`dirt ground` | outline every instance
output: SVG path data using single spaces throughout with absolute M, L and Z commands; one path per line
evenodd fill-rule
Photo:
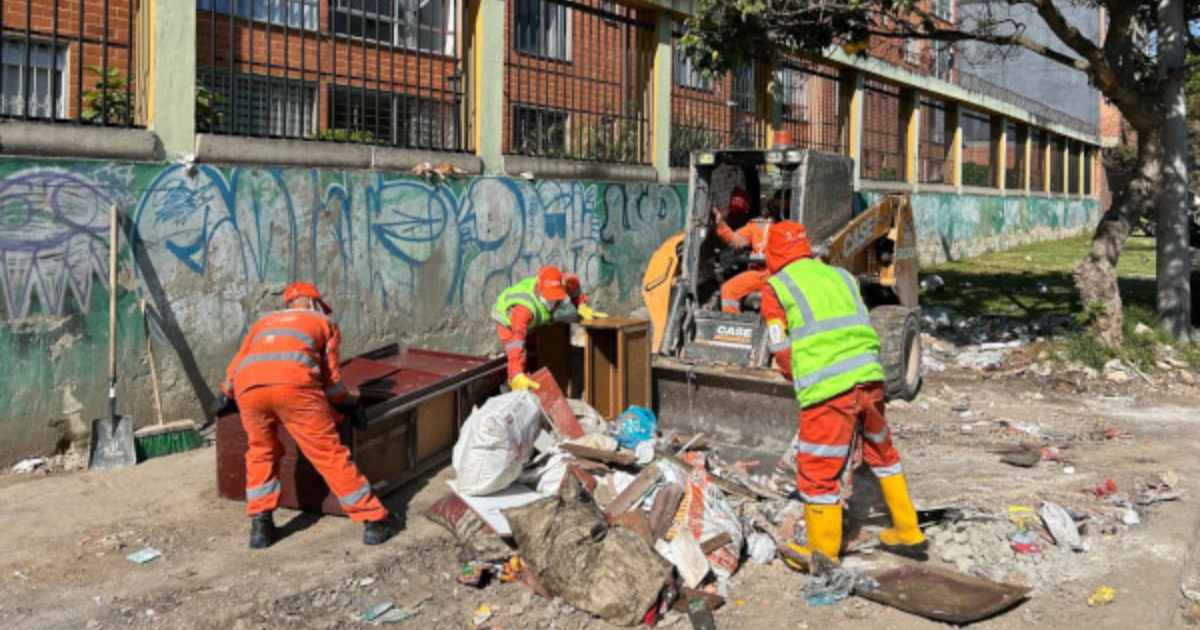
M 480 591 L 457 585 L 454 576 L 463 558 L 452 536 L 422 515 L 445 492 L 449 466 L 389 497 L 386 504 L 405 517 L 405 531 L 386 545 L 369 548 L 360 544 L 361 529 L 345 519 L 280 512 L 285 537 L 268 550 L 251 552 L 246 546 L 248 523 L 242 505 L 216 496 L 214 451 L 211 447 L 111 472 L 0 473 L 0 628 L 364 628 L 363 613 L 383 601 L 416 611 L 414 618 L 386 625 L 397 628 L 471 628 L 472 612 L 486 603 L 493 613 L 483 628 L 577 630 L 610 626 L 557 601 L 546 602 L 519 584 L 493 584 Z M 1200 525 L 1200 392 L 1190 386 L 1150 386 L 1138 380 L 1120 384 L 1079 375 L 987 374 L 954 369 L 928 375 L 922 394 L 914 403 L 894 405 L 889 414 L 918 508 L 959 507 L 974 517 L 934 528 L 931 562 L 1034 588 L 1031 597 L 1017 608 L 973 626 L 987 630 L 1036 627 L 1161 628 L 1185 625 L 1180 585 L 1199 571 L 1193 551 Z M 831 606 L 810 607 L 800 592 L 804 579 L 776 561 L 764 567 L 746 561 L 730 583 L 730 602 L 715 613 L 718 628 L 861 628 L 911 630 L 945 626 L 852 596 Z M 1009 506 L 1037 507 L 1044 498 L 1091 517 L 1086 533 L 1092 549 L 1085 553 L 1068 552 L 1043 539 L 1041 561 L 1011 551 Z M 1171 470 L 1184 498 L 1139 509 L 1140 525 L 1122 524 L 1122 510 L 1095 498 L 1093 488 L 1111 478 L 1126 497 Z M 1044 461 L 1029 469 L 1001 463 L 995 449 L 1015 446 L 1022 437 L 1002 425 L 1036 424 L 1060 446 L 1065 462 Z M 1117 600 L 1106 606 L 1088 607 L 1087 596 L 1100 585 L 1115 588 Z M 139 566 L 125 557 L 148 546 L 163 552 L 161 558 Z M 671 613 L 660 626 L 688 628 L 685 615 Z M 1128 437 L 1107 437 L 1111 430 L 1128 431 Z

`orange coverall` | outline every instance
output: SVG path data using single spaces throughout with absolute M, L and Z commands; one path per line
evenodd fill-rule
M 772 219 L 760 217 L 752 220 L 735 232 L 723 221 L 717 225 L 717 236 L 725 245 L 740 249 L 751 248 L 752 262 L 747 270 L 728 280 L 721 286 L 721 306 L 723 312 L 734 313 L 741 312 L 741 300 L 748 295 L 762 290 L 771 276 L 764 262 L 758 262 L 764 259 Z
M 284 450 L 276 436 L 276 426 L 281 422 L 306 458 L 312 463 L 338 498 L 344 511 L 355 523 L 386 518 L 387 511 L 372 491 L 369 483 L 350 459 L 349 451 L 341 442 L 334 423 L 342 419 L 332 406 L 348 396 L 339 371 L 340 332 L 335 322 L 321 313 L 304 309 L 289 309 L 268 314 L 255 323 L 243 341 L 239 351 L 228 366 L 222 388 L 226 395 L 237 400 L 249 447 L 246 454 L 247 514 L 251 515 L 274 510 L 279 503 L 281 488 L 277 467 Z
M 863 458 L 877 476 L 883 477 L 902 473 L 902 465 L 898 452 L 893 446 L 885 414 L 884 390 L 881 381 L 858 385 L 835 397 L 801 410 L 799 421 L 799 440 L 809 448 L 801 448 L 797 455 L 797 489 L 807 503 L 836 504 L 840 499 L 840 478 L 851 456 L 850 449 L 855 430 L 863 436 Z M 766 284 L 762 290 L 761 316 L 765 322 L 780 321 L 786 330 L 787 320 L 784 310 L 771 286 Z M 776 352 L 774 357 L 782 374 L 791 381 L 791 347 Z
M 530 325 L 533 320 L 533 315 L 525 306 L 517 305 L 510 309 L 509 316 L 511 327 L 506 327 L 498 323 L 496 328 L 498 336 L 507 356 L 508 365 L 507 369 L 509 380 L 520 374 L 525 372 L 527 360 L 526 344 Z M 582 292 L 578 276 L 571 274 L 563 274 L 563 283 L 564 289 L 576 308 L 587 302 L 586 295 Z

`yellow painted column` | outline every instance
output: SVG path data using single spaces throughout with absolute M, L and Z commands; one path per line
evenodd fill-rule
M 1027 195 L 1031 192 L 1032 156 L 1034 150 L 1032 128 L 1025 126 L 1025 140 L 1024 145 L 1021 149 L 1024 153 L 1023 175 L 1024 191 Z
M 997 188 L 1002 192 L 1007 189 L 1007 122 L 1005 118 L 1001 116 L 992 116 L 992 123 L 994 131 L 991 135 L 996 144 L 996 149 L 995 153 L 997 161 Z
M 907 105 L 909 109 L 908 114 L 905 154 L 906 158 L 906 181 L 912 184 L 918 183 L 919 153 L 921 114 L 920 100 L 921 96 L 919 89 L 910 90 L 910 98 Z
M 673 79 L 672 22 L 671 15 L 665 11 L 658 14 L 658 19 L 653 63 L 652 116 L 652 160 L 659 182 L 666 183 L 670 181 L 671 106 L 670 99 Z
M 949 114 L 954 126 L 951 150 L 953 162 L 953 179 L 952 184 L 958 189 L 957 192 L 962 193 L 963 171 L 962 164 L 963 154 L 962 107 L 957 103 L 947 105 L 950 110 Z

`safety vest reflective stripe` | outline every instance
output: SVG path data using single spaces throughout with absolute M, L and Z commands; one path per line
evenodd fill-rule
M 325 389 L 325 394 L 332 397 L 346 391 L 346 388 L 343 382 L 339 382 L 334 385 L 326 388 Z
M 521 340 L 517 340 L 507 343 L 505 347 L 505 352 L 508 352 L 517 349 L 525 347 L 525 341 Z
M 801 326 L 789 332 L 790 338 L 794 341 L 813 335 L 829 331 L 852 326 L 871 326 L 870 319 L 864 304 L 860 300 L 856 300 L 856 314 L 816 321 L 809 302 L 791 276 L 785 273 L 781 273 L 775 276 L 785 287 L 800 311 L 803 322 Z M 845 270 L 836 268 L 852 295 L 858 293 L 853 281 Z
M 369 494 L 371 490 L 369 482 L 366 482 L 356 491 L 348 495 L 339 497 L 339 502 L 343 505 L 348 506 L 352 506 L 358 503 Z
M 879 363 L 880 359 L 877 353 L 872 352 L 853 356 L 795 379 L 794 386 L 797 393 L 824 380 L 845 374 L 859 368 L 875 363 Z
M 737 300 L 721 299 L 722 306 L 736 307 L 740 307 L 740 302 L 741 301 Z
M 776 344 L 769 344 L 769 348 L 770 352 L 775 353 L 780 352 L 789 348 L 790 346 L 790 340 L 785 339 Z
M 313 339 L 309 336 L 296 330 L 280 328 L 278 329 L 269 329 L 261 331 L 252 338 L 251 343 L 252 345 L 264 337 L 273 336 L 284 336 L 296 339 L 304 343 L 307 347 L 314 348 L 316 345 Z
M 768 244 L 770 231 L 773 222 L 761 221 L 766 224 L 762 231 L 761 245 L 755 250 L 760 254 L 757 254 L 765 259 L 765 252 Z
M 850 445 L 830 445 L 814 444 L 801 441 L 798 445 L 798 451 L 803 454 L 811 455 L 819 457 L 836 458 L 844 458 L 848 456 L 850 449 Z
M 882 443 L 889 435 L 889 430 L 886 426 L 883 431 L 878 433 L 874 433 L 864 430 L 862 432 L 863 436 L 869 441 L 876 444 Z
M 279 353 L 263 353 L 249 356 L 242 360 L 235 371 L 235 376 L 250 364 L 273 361 L 288 361 L 300 363 L 313 370 L 319 370 L 318 365 L 310 356 L 302 352 L 281 352 Z
M 263 498 L 281 492 L 281 484 L 278 479 L 274 479 L 252 488 L 247 488 L 246 495 L 248 500 Z

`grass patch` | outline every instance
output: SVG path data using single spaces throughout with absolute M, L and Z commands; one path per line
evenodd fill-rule
M 1178 345 L 1169 332 L 1162 328 L 1155 311 L 1143 305 L 1134 305 L 1126 308 L 1123 326 L 1123 344 L 1118 347 L 1109 347 L 1102 343 L 1094 331 L 1087 329 L 1081 329 L 1070 332 L 1063 338 L 1050 341 L 1046 348 L 1058 364 L 1074 362 L 1099 370 L 1112 359 L 1120 359 L 1144 372 L 1152 373 L 1158 371 L 1158 347 L 1164 346 L 1173 348 L 1192 370 L 1200 370 L 1200 349 L 1193 345 Z M 1138 332 L 1139 325 L 1143 325 L 1142 332 Z
M 1071 275 L 1074 266 L 1090 249 L 1091 239 L 1089 235 L 1065 240 L 1030 244 L 961 261 L 943 263 L 922 269 L 922 275 L 937 274 L 946 281 L 946 289 L 939 293 L 921 295 L 922 306 L 951 308 L 960 316 L 998 315 L 1016 319 L 1033 320 L 1053 315 L 1070 316 L 1078 313 L 1081 307 Z M 1144 306 L 1152 310 L 1155 299 L 1155 255 L 1153 238 L 1132 237 L 1126 241 L 1118 268 L 1118 280 L 1122 297 L 1127 307 Z

